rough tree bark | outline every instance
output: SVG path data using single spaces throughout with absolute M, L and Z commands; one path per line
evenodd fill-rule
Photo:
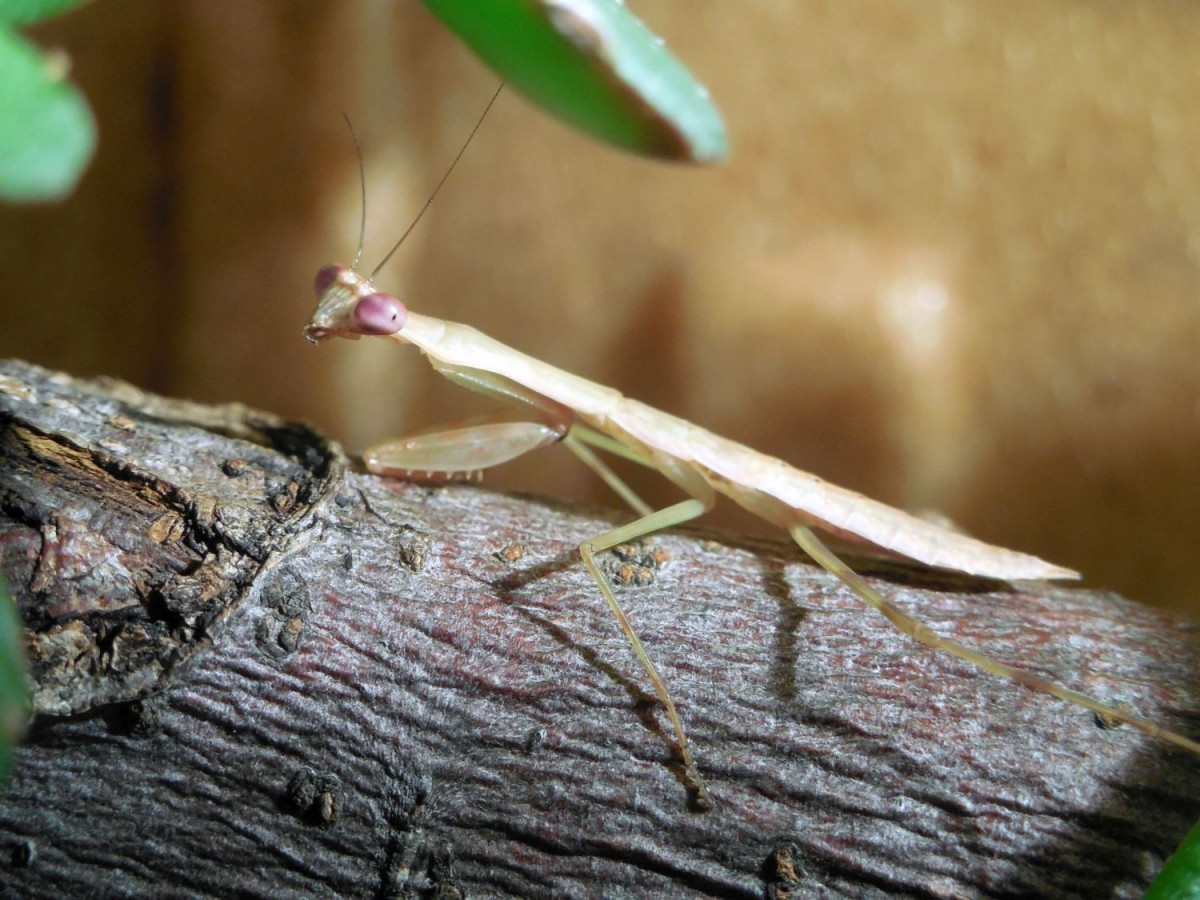
M 176 892 L 285 896 L 603 896 L 1138 895 L 1200 811 L 1196 760 L 1125 728 L 1105 728 L 1087 713 L 914 646 L 786 543 L 750 541 L 688 529 L 658 536 L 610 563 L 627 607 L 674 693 L 718 807 L 707 813 L 691 810 L 662 718 L 624 641 L 574 554 L 578 542 L 621 516 L 470 487 L 430 488 L 395 484 L 355 471 L 338 447 L 306 428 L 240 407 L 206 407 L 154 397 L 113 381 L 79 381 L 12 361 L 0 366 L 0 558 L 27 623 L 38 714 L 0 801 L 3 881 L 14 896 Z M 1018 588 L 862 558 L 855 563 L 938 629 L 1193 734 L 1197 734 L 1197 630 L 1185 621 L 1103 594 L 1042 584 Z

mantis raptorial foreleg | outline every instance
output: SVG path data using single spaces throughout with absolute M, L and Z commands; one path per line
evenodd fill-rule
M 558 430 L 538 422 L 476 420 L 461 426 L 422 433 L 369 448 L 363 455 L 366 466 L 371 472 L 416 482 L 438 484 L 456 480 L 473 480 L 481 471 L 510 461 L 535 449 L 562 440 L 563 436 Z
M 493 374 L 463 367 L 438 366 L 445 377 L 470 390 L 532 410 L 540 421 L 535 422 L 483 419 L 453 428 L 426 432 L 369 448 L 364 454 L 365 465 L 371 472 L 417 481 L 443 482 L 461 474 L 467 476 L 510 461 L 535 449 L 563 440 L 569 431 L 574 417 L 570 410 L 509 380 Z

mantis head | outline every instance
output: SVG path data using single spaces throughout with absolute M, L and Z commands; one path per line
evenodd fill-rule
M 336 264 L 323 266 L 315 276 L 314 285 L 318 306 L 304 332 L 309 342 L 316 343 L 337 336 L 356 339 L 364 335 L 390 335 L 399 332 L 404 326 L 408 314 L 405 305 L 393 296 L 377 291 L 371 281 L 350 267 Z
M 318 305 L 303 333 L 310 342 L 317 343 L 336 336 L 356 339 L 364 335 L 385 336 L 399 334 L 408 319 L 407 307 L 395 297 L 376 290 L 371 280 L 383 267 L 404 242 L 428 209 L 467 148 L 503 88 L 501 83 L 455 158 L 416 217 L 367 278 L 355 270 L 362 254 L 366 222 L 366 185 L 360 145 L 348 116 L 346 120 L 358 154 L 362 202 L 358 249 L 353 266 L 327 265 L 318 270 L 314 283 Z

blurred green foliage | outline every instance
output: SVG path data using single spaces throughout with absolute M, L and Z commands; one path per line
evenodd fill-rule
M 11 770 L 14 745 L 23 735 L 30 713 L 30 701 L 24 663 L 22 632 L 20 619 L 4 578 L 0 574 L 0 781 L 6 779 Z
M 86 0 L 0 0 L 0 121 L 0 199 L 15 202 L 56 200 L 71 192 L 91 158 L 96 144 L 96 129 L 93 116 L 81 93 L 67 80 L 68 58 L 61 52 L 44 53 L 15 32 L 15 27 L 34 23 L 78 5 Z
M 1144 896 L 1145 900 L 1200 900 L 1200 822 L 1190 830 L 1177 850 L 1166 862 L 1161 872 Z
M 507 82 L 552 115 L 589 135 L 633 152 L 675 161 L 700 163 L 720 161 L 728 150 L 724 124 L 706 89 L 646 26 L 616 0 L 556 0 L 547 3 L 524 0 L 489 0 L 485 3 L 464 3 L 459 0 L 424 0 L 426 6 Z

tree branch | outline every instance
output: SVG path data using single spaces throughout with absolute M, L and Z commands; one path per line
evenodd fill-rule
M 163 400 L 111 381 L 78 381 L 16 362 L 0 364 L 0 560 L 26 620 L 39 714 L 0 803 L 0 838 L 13 854 L 4 879 L 16 895 L 179 891 L 364 896 L 800 895 L 898 892 L 943 895 L 1136 895 L 1200 813 L 1197 760 L 1125 728 L 1102 728 L 1091 715 L 913 645 L 785 542 L 747 541 L 691 529 L 659 535 L 608 563 L 627 609 L 674 694 L 717 805 L 711 813 L 691 811 L 665 723 L 624 640 L 575 555 L 578 542 L 621 516 L 471 487 L 429 488 L 396 484 L 354 471 L 337 446 L 309 430 L 251 410 Z M 1023 589 L 861 558 L 854 564 L 939 631 L 1193 734 L 1199 732 L 1196 628 L 1180 619 L 1103 594 L 1040 584 Z

